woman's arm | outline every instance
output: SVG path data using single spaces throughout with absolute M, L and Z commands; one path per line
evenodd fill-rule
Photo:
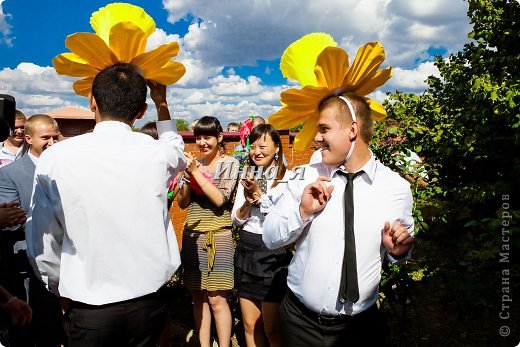
M 179 189 L 177 195 L 177 200 L 180 208 L 183 209 L 187 208 L 189 205 L 191 193 L 190 191 L 189 182 L 185 181 L 181 183 L 182 178 L 180 178 L 179 181 L 178 186 L 179 184 Z M 188 180 L 191 178 L 185 171 L 182 177 L 183 177 Z

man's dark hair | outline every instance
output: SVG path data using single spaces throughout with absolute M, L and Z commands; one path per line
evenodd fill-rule
M 106 117 L 119 120 L 133 120 L 142 109 L 146 101 L 147 88 L 145 79 L 139 74 L 134 66 L 126 63 L 118 63 L 107 68 L 98 73 L 94 80 L 92 88 L 92 94 L 96 102 L 101 117 Z

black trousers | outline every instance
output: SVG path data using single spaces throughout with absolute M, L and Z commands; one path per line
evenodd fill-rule
M 355 316 L 348 317 L 343 321 L 336 324 L 331 324 L 327 322 L 320 322 L 313 313 L 300 302 L 293 293 L 289 290 L 281 305 L 280 312 L 283 332 L 284 346 L 291 347 L 307 347 L 314 346 L 318 347 L 347 346 L 384 346 L 387 335 L 387 329 L 386 324 L 376 306 L 374 305 L 365 311 Z
M 52 293 L 48 291 L 44 284 L 33 276 L 30 280 L 29 295 L 29 304 L 33 310 L 33 317 L 29 327 L 34 342 L 34 346 L 39 347 L 59 347 L 64 344 L 66 340 L 62 322 L 62 312 L 58 297 Z
M 64 320 L 65 329 L 68 335 L 68 347 L 77 347 L 125 346 L 146 347 L 155 347 L 167 320 L 168 308 L 167 297 L 162 289 L 158 292 L 134 299 L 112 304 L 97 306 L 73 302 L 69 310 L 65 315 Z

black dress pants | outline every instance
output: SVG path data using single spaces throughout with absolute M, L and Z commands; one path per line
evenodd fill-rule
M 68 335 L 68 347 L 77 347 L 125 346 L 144 347 L 155 347 L 167 320 L 168 308 L 167 298 L 162 290 L 139 298 L 112 304 L 97 306 L 73 302 L 64 319 L 65 329 Z
M 323 320 L 318 319 L 318 316 L 303 305 L 289 289 L 280 307 L 280 312 L 284 341 L 283 345 L 289 347 L 309 347 L 313 346 L 317 347 L 348 346 L 385 346 L 385 342 L 387 335 L 387 330 L 386 323 L 383 319 L 375 304 L 364 312 L 354 316 L 350 316 L 339 322 L 331 322 L 325 319 Z
M 29 295 L 29 304 L 33 310 L 33 316 L 29 328 L 35 347 L 59 347 L 64 344 L 66 340 L 62 322 L 62 312 L 58 297 L 52 293 L 48 291 L 44 284 L 33 276 L 30 280 Z

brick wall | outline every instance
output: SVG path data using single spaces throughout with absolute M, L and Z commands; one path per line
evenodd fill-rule
M 286 130 L 280 131 L 283 151 L 290 168 L 300 165 L 307 164 L 314 150 L 310 148 L 304 151 L 295 151 L 293 148 L 293 144 L 295 133 L 290 133 Z M 179 208 L 177 201 L 175 200 L 172 205 L 170 210 L 170 214 L 174 227 L 179 245 L 181 247 L 183 225 L 187 214 L 187 209 L 183 210 Z M 239 133 L 224 133 L 224 141 L 227 155 L 232 155 L 234 149 L 240 142 Z M 195 139 L 192 132 L 179 132 L 185 141 L 185 151 L 193 153 L 197 158 L 199 151 L 195 143 Z

